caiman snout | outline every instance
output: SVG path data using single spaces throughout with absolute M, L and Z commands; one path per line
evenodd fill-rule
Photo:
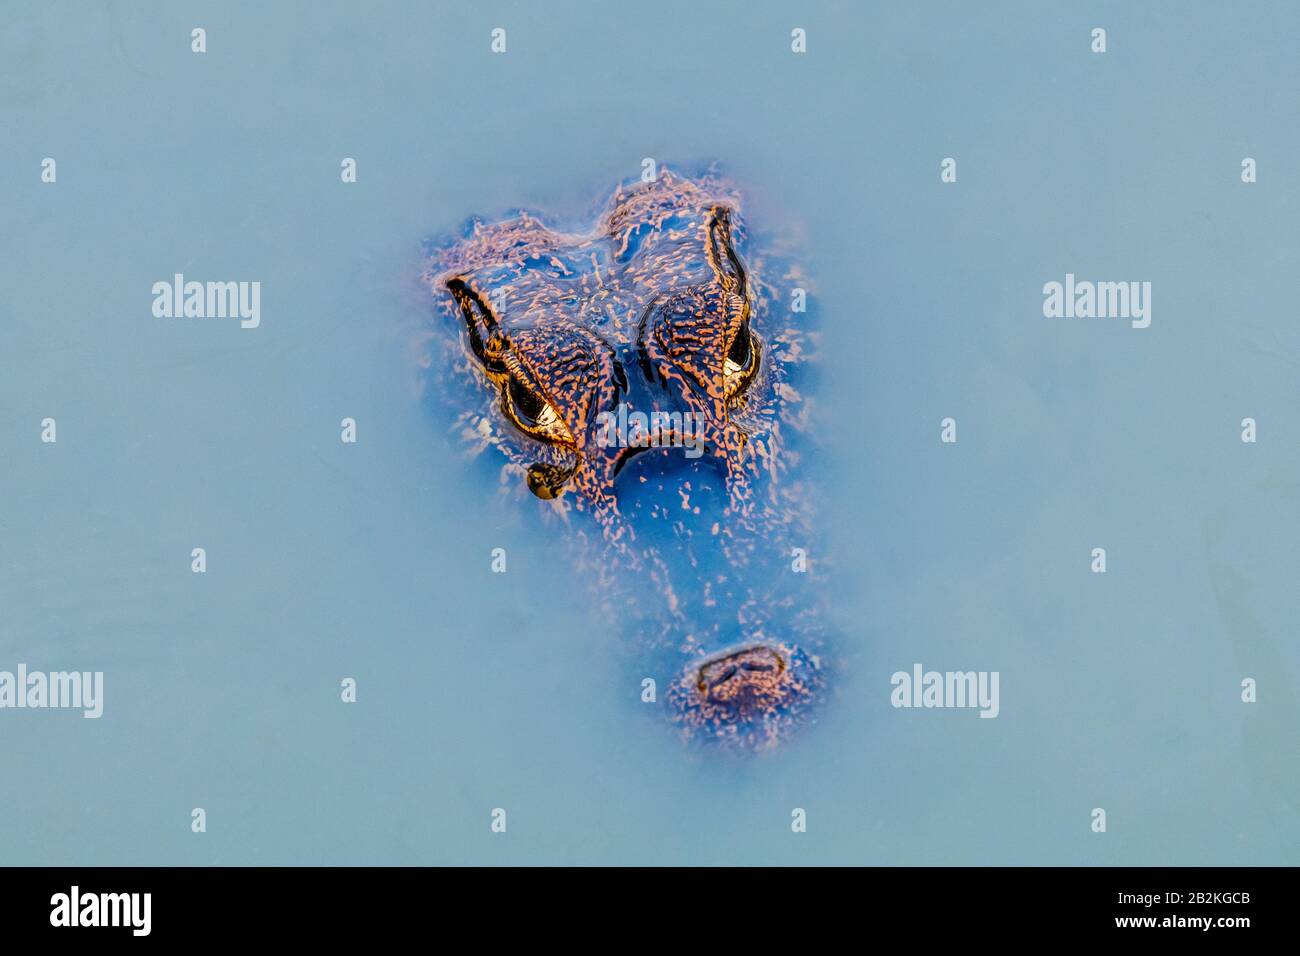
M 702 659 L 690 665 L 669 693 L 675 719 L 689 733 L 756 749 L 776 744 L 790 728 L 808 714 L 824 681 L 818 659 L 791 645 L 760 643 L 735 648 Z

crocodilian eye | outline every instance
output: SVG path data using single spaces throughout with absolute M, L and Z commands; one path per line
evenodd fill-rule
M 723 376 L 728 396 L 736 396 L 752 379 L 757 369 L 758 363 L 759 343 L 752 334 L 748 320 L 742 323 L 730 345 L 723 363 Z
M 512 374 L 506 382 L 503 395 L 505 411 L 520 429 L 531 436 L 555 443 L 573 443 L 569 431 L 555 408 L 539 393 Z

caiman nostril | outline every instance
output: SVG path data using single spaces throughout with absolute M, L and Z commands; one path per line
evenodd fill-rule
M 733 648 L 697 662 L 683 672 L 670 691 L 675 720 L 693 731 L 704 730 L 715 740 L 759 748 L 771 746 L 810 713 L 824 683 L 820 661 L 795 644 L 761 642 Z
M 708 685 L 709 689 L 715 688 L 729 680 L 739 671 L 737 665 L 729 665 L 724 672 L 712 680 Z M 703 689 L 703 684 L 700 688 Z
M 715 692 L 721 692 L 731 695 L 742 695 L 750 691 L 763 692 L 768 684 L 779 680 L 786 667 L 785 659 L 771 647 L 760 646 L 746 648 L 706 662 L 698 669 L 696 682 L 697 690 L 703 695 L 715 700 Z

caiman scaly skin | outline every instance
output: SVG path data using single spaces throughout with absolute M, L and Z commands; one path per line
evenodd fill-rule
M 737 191 L 716 177 L 687 178 L 661 168 L 657 179 L 618 187 L 588 232 L 562 233 L 525 212 L 497 222 L 474 221 L 463 236 L 432 249 L 425 276 L 439 310 L 458 335 L 441 339 L 456 346 L 427 357 L 469 383 L 458 428 L 478 451 L 493 446 L 506 456 L 506 474 L 561 516 L 575 543 L 576 568 L 593 581 L 603 616 L 649 652 L 647 662 L 673 664 L 677 673 L 665 695 L 672 718 L 690 736 L 756 750 L 774 745 L 812 712 L 824 682 L 821 608 L 794 565 L 811 540 L 810 488 L 794 468 L 802 454 L 787 448 L 790 434 L 808 430 L 811 405 L 792 383 L 790 370 L 811 357 L 814 338 L 762 275 L 764 261 L 747 254 Z M 615 413 L 621 403 L 629 411 L 692 414 L 703 443 L 703 456 L 693 461 L 681 447 L 629 448 L 602 439 L 601 412 Z M 781 282 L 797 285 L 788 266 Z

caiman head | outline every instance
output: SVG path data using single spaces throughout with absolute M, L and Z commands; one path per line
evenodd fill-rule
M 464 418 L 463 429 L 484 445 L 497 445 L 531 493 L 567 510 L 591 513 L 616 564 L 657 574 L 665 568 L 661 551 L 637 541 L 646 523 L 671 524 L 679 540 L 704 535 L 724 561 L 710 572 L 692 559 L 701 598 L 680 600 L 666 580 L 680 637 L 675 643 L 692 661 L 669 694 L 679 720 L 723 736 L 773 738 L 778 720 L 803 708 L 816 682 L 816 661 L 784 637 L 767 636 L 761 612 L 748 615 L 748 623 L 715 620 L 719 591 L 741 587 L 742 568 L 756 548 L 781 546 L 806 506 L 794 504 L 778 481 L 785 468 L 781 432 L 803 416 L 786 408 L 800 396 L 786 381 L 782 360 L 799 361 L 803 342 L 798 331 L 772 319 L 771 292 L 747 263 L 737 195 L 712 178 L 691 180 L 661 169 L 657 180 L 618 188 L 590 232 L 558 232 L 526 212 L 497 223 L 474 222 L 463 238 L 433 250 L 425 277 L 440 307 L 460 333 L 460 363 L 479 382 L 483 403 Z M 714 492 L 703 512 L 699 499 Z

